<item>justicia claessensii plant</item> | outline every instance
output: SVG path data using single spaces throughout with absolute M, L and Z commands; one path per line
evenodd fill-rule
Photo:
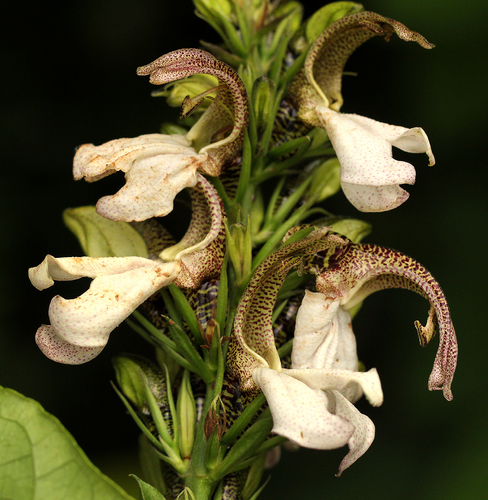
M 146 478 L 138 479 L 142 494 L 155 494 L 155 498 L 256 499 L 265 464 L 276 463 L 277 450 L 284 443 L 325 450 L 349 445 L 338 475 L 364 454 L 374 440 L 373 420 L 359 412 L 354 404 L 363 394 L 373 407 L 383 403 L 380 375 L 374 367 L 361 367 L 351 322 L 359 306 L 370 293 L 390 288 L 405 288 L 424 296 L 430 304 L 426 325 L 415 323 L 422 347 L 439 331 L 439 347 L 428 384 L 429 390 L 442 390 L 447 401 L 452 399 L 451 385 L 457 361 L 457 342 L 446 299 L 438 283 L 422 265 L 400 252 L 360 241 L 371 230 L 367 222 L 328 213 L 322 203 L 341 189 L 357 210 L 377 212 L 395 208 L 409 197 L 399 184 L 413 184 L 416 172 L 410 164 L 392 159 L 392 145 L 408 152 L 426 152 L 432 166 L 434 159 L 426 133 L 420 128 L 408 129 L 341 112 L 341 79 L 347 59 L 358 46 L 373 36 L 393 36 L 431 49 L 434 45 L 396 21 L 363 10 L 361 5 L 344 1 L 328 4 L 304 22 L 299 2 L 274 3 L 264 0 L 195 0 L 197 13 L 222 35 L 222 44 L 175 50 L 136 71 L 163 89 L 156 92 L 182 108 L 180 124 L 166 125 L 161 132 L 130 139 L 116 139 L 100 146 L 85 144 L 75 152 L 73 177 L 93 182 L 118 171 L 125 172 L 126 186 L 92 206 L 67 209 L 65 223 L 79 239 L 86 257 L 49 257 L 28 272 L 33 285 L 42 290 L 60 281 L 91 277 L 90 289 L 76 299 L 53 298 L 49 310 L 50 325 L 41 325 L 35 339 L 46 356 L 60 363 L 83 364 L 101 353 L 112 331 L 125 320 L 156 349 L 153 362 L 134 354 L 114 358 L 119 395 L 145 436 L 141 445 L 152 466 Z M 174 210 L 175 196 L 187 189 L 193 210 L 187 232 L 178 243 L 164 227 L 164 216 Z

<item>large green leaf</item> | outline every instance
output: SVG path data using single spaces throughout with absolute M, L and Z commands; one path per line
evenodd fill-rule
M 39 403 L 12 390 L 0 387 L 0 500 L 134 500 L 93 465 L 78 446 L 74 439 L 55 417 L 46 412 Z

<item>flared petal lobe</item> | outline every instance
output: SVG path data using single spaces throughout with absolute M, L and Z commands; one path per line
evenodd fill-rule
M 392 146 L 413 153 L 428 153 L 430 166 L 435 163 L 429 141 L 424 131 L 420 128 L 409 129 L 379 122 L 359 115 L 338 113 L 325 106 L 317 106 L 317 112 L 328 134 L 341 165 L 341 183 L 344 194 L 357 209 L 364 212 L 379 212 L 396 208 L 408 199 L 409 193 L 401 188 L 400 184 L 414 184 L 416 175 L 414 167 L 406 162 L 395 160 L 392 154 Z
M 354 431 L 354 426 L 345 420 L 332 414 L 327 411 L 328 399 L 325 393 L 319 390 L 314 390 L 294 378 L 266 367 L 260 367 L 253 371 L 253 378 L 265 395 L 273 417 L 273 432 L 289 439 L 300 446 L 316 449 L 335 449 L 343 446 L 348 442 Z
M 359 372 L 355 338 L 353 332 L 349 313 L 340 307 L 340 298 L 328 298 L 325 294 L 306 291 L 297 316 L 292 357 L 292 369 L 274 369 L 263 364 L 253 370 L 252 375 L 254 381 L 265 394 L 273 419 L 273 432 L 289 439 L 300 446 L 317 449 L 335 449 L 348 444 L 350 451 L 341 464 L 339 474 L 366 451 L 374 439 L 374 426 L 370 419 L 359 412 L 352 404 L 364 394 L 372 406 L 380 406 L 384 400 L 377 369 L 372 369 L 367 372 Z
M 96 181 L 117 171 L 125 172 L 126 184 L 114 195 L 101 198 L 97 204 L 97 213 L 109 219 L 119 221 L 142 221 L 154 217 L 164 216 L 172 211 L 174 199 L 179 192 L 188 187 L 194 187 L 197 183 L 197 171 L 207 159 L 208 154 L 197 154 L 191 146 L 191 142 L 181 135 L 148 134 L 132 139 L 119 139 L 97 146 L 86 144 L 79 148 L 74 159 L 73 173 L 76 180 L 83 178 L 90 182 Z
M 123 257 L 95 258 L 89 257 L 57 259 L 48 255 L 38 267 L 29 270 L 30 279 L 37 288 L 44 289 L 54 284 L 54 280 L 68 281 L 90 276 L 93 280 L 88 290 L 77 298 L 68 300 L 58 296 L 52 299 L 49 309 L 50 325 L 42 325 L 36 335 L 36 341 L 46 355 L 56 361 L 71 364 L 83 363 L 96 356 L 107 343 L 111 332 L 141 304 L 155 292 L 173 281 L 179 270 L 180 264 L 176 262 L 165 263 L 137 257 Z

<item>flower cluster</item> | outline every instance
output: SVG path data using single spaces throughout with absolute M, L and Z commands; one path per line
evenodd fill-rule
M 43 353 L 57 363 L 82 364 L 99 355 L 115 328 L 125 320 L 155 347 L 160 367 L 136 357 L 118 357 L 115 362 L 120 395 L 162 465 L 161 494 L 173 499 L 184 492 L 200 498 L 249 498 L 255 498 L 267 453 L 287 440 L 303 447 L 328 450 L 348 445 L 349 451 L 339 467 L 339 475 L 365 452 L 374 440 L 375 424 L 354 405 L 364 395 L 372 406 L 381 405 L 384 398 L 377 369 L 364 370 L 359 360 L 351 321 L 358 307 L 369 294 L 389 288 L 407 288 L 425 297 L 431 304 L 426 325 L 415 322 L 421 345 L 426 345 L 438 330 L 440 344 L 429 381 L 429 390 L 442 390 L 446 399 L 452 399 L 451 385 L 457 361 L 456 337 L 444 294 L 430 273 L 416 261 L 394 250 L 360 242 L 370 229 L 364 222 L 328 214 L 319 204 L 340 189 L 358 211 L 376 212 L 394 209 L 409 197 L 399 185 L 415 183 L 414 166 L 392 158 L 392 145 L 410 153 L 426 153 L 432 166 L 434 159 L 426 133 L 420 128 L 405 128 L 342 112 L 341 78 L 347 59 L 357 47 L 373 36 L 398 37 L 429 49 L 434 46 L 399 22 L 363 10 L 357 3 L 341 2 L 329 4 L 303 23 L 301 4 L 254 1 L 242 9 L 242 2 L 197 0 L 197 11 L 222 35 L 224 45 L 174 51 L 137 70 L 138 75 L 149 75 L 151 84 L 164 85 L 161 95 L 182 106 L 180 133 L 158 133 L 114 140 L 99 146 L 85 144 L 76 151 L 72 176 L 92 182 L 122 170 L 126 183 L 115 195 L 102 197 L 95 206 L 67 209 L 64 220 L 81 243 L 86 256 L 58 258 L 48 255 L 40 265 L 29 270 L 30 281 L 41 291 L 55 282 L 91 278 L 90 288 L 76 299 L 53 298 L 49 310 L 50 324 L 39 327 L 35 339 Z M 177 243 L 159 221 L 174 209 L 175 198 L 186 189 L 191 197 L 191 221 L 183 238 Z M 199 94 L 186 96 L 187 88 Z

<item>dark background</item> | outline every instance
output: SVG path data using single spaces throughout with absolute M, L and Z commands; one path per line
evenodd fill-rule
M 448 404 L 439 393 L 428 393 L 427 382 L 437 347 L 437 338 L 425 349 L 419 348 L 413 320 L 425 321 L 429 305 L 424 300 L 405 291 L 385 291 L 368 298 L 355 323 L 359 354 L 367 367 L 378 367 L 385 394 L 384 406 L 374 409 L 363 401 L 358 406 L 375 421 L 377 436 L 370 450 L 339 479 L 333 476 L 346 450 L 285 452 L 261 498 L 266 499 L 412 498 L 483 499 L 488 497 L 487 375 L 486 264 L 487 173 L 485 155 L 486 76 L 488 4 L 481 0 L 456 1 L 428 0 L 370 0 L 365 8 L 401 21 L 437 45 L 430 51 L 397 40 L 373 39 L 357 51 L 346 68 L 359 76 L 344 78 L 344 110 L 407 127 L 422 126 L 429 135 L 438 164 L 428 169 L 426 155 L 411 157 L 417 169 L 417 185 L 408 188 L 412 198 L 393 212 L 361 215 L 338 193 L 326 206 L 334 212 L 365 218 L 375 227 L 367 241 L 401 250 L 423 263 L 441 283 L 448 298 L 460 344 L 458 372 L 453 385 L 454 401 Z M 26 268 L 39 264 L 47 252 L 57 256 L 80 255 L 79 245 L 63 225 L 60 212 L 67 207 L 94 203 L 101 195 L 114 192 L 123 180 L 114 178 L 94 185 L 71 181 L 73 148 L 88 141 L 98 144 L 120 137 L 130 137 L 157 131 L 160 123 L 170 117 L 162 100 L 151 98 L 148 79 L 135 76 L 135 69 L 176 48 L 198 46 L 198 39 L 217 41 L 212 30 L 194 16 L 191 1 L 174 2 L 151 0 L 74 0 L 66 3 L 11 3 L 2 27 L 1 134 L 2 143 L 0 248 L 1 252 L 0 320 L 0 383 L 35 399 L 63 422 L 96 464 L 135 494 L 135 486 L 127 475 L 138 470 L 134 457 L 137 431 L 110 386 L 112 356 L 121 351 L 145 352 L 146 346 L 125 327 L 119 327 L 98 359 L 78 367 L 59 365 L 44 358 L 35 345 L 33 335 L 40 324 L 47 321 L 47 307 L 53 294 L 77 295 L 63 283 L 41 293 L 29 285 Z M 309 16 L 323 3 L 307 2 L 306 12 Z

